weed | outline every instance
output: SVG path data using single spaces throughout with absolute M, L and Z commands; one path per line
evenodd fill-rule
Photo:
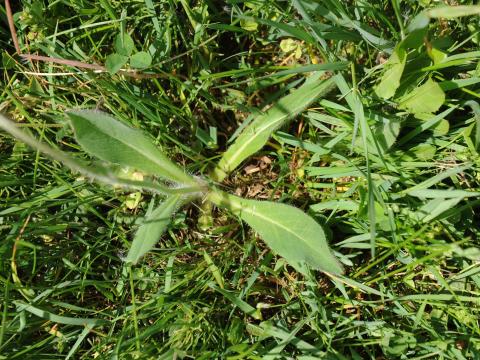
M 24 1 L 12 5 L 19 44 L 4 27 L 0 32 L 4 77 L 0 108 L 15 123 L 1 122 L 19 141 L 3 132 L 0 136 L 0 319 L 0 358 L 126 358 L 336 359 L 419 358 L 466 359 L 479 357 L 478 291 L 479 181 L 479 7 L 466 0 L 443 7 L 433 1 L 264 1 L 230 2 L 226 5 L 210 1 L 85 1 Z M 326 269 L 339 260 L 346 274 Z M 315 242 L 313 249 L 300 247 L 307 238 Z M 112 64 L 113 54 L 123 57 Z

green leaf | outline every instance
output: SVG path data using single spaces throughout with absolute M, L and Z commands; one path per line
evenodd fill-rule
M 241 28 L 247 31 L 253 32 L 257 30 L 258 26 L 258 23 L 253 20 L 252 18 L 247 18 L 249 19 L 242 19 L 240 20 L 240 24 Z
M 368 114 L 371 119 L 375 120 L 375 124 L 372 130 L 371 135 L 367 139 L 368 152 L 375 155 L 383 154 L 391 148 L 395 142 L 400 132 L 401 122 L 399 119 L 388 119 L 382 116 L 374 114 Z M 357 138 L 355 142 L 355 150 L 359 152 L 364 152 L 364 146 L 361 138 Z
M 442 62 L 447 58 L 448 54 L 434 47 L 427 47 L 427 53 L 434 63 L 434 64 L 438 64 Z
M 402 76 L 405 66 L 407 57 L 407 53 L 403 47 L 397 47 L 385 65 L 385 70 L 379 84 L 375 88 L 375 92 L 377 96 L 387 100 L 393 96 L 400 85 L 400 80 Z
M 417 211 L 419 217 L 425 224 L 433 220 L 449 210 L 453 209 L 464 197 L 457 197 L 455 198 L 444 199 L 440 198 L 435 198 L 427 202 Z
M 445 135 L 449 132 L 450 126 L 450 125 L 448 121 L 449 120 L 443 119 L 441 121 L 431 128 L 433 128 L 433 134 L 436 136 L 440 136 Z
M 416 88 L 408 94 L 399 99 L 399 103 L 398 107 L 414 114 L 431 113 L 436 112 L 441 107 L 445 100 L 445 94 L 439 84 L 431 79 L 428 79 L 426 83 Z
M 146 68 L 150 66 L 152 62 L 152 58 L 150 54 L 146 52 L 142 51 L 135 53 L 130 59 L 130 63 L 131 67 L 141 69 Z
M 305 264 L 315 269 L 334 274 L 340 274 L 344 271 L 341 265 L 330 250 L 322 227 L 313 219 L 297 208 L 283 204 L 266 201 L 247 200 L 215 190 L 208 194 L 208 199 L 218 206 L 226 208 L 246 222 L 256 231 L 273 251 L 286 259 L 288 263 L 294 267 L 300 272 L 305 273 Z
M 377 144 L 382 152 L 385 152 L 392 147 L 396 140 L 400 132 L 401 124 L 400 120 L 396 119 L 390 119 L 379 117 L 379 121 L 375 125 L 373 132 L 373 137 L 377 142 Z M 378 154 L 377 146 L 372 147 L 369 151 L 374 154 Z
M 16 65 L 15 60 L 8 52 L 4 51 L 2 53 L 2 64 L 4 69 L 6 70 L 13 69 L 15 66 Z
M 130 56 L 135 48 L 134 42 L 130 35 L 126 32 L 124 32 L 123 36 L 120 34 L 116 37 L 114 45 L 116 52 L 117 53 L 124 56 Z
M 148 190 L 156 193 L 167 194 L 179 194 L 190 195 L 198 191 L 198 186 L 191 188 L 172 188 L 160 183 L 146 180 L 137 181 L 136 179 L 127 178 L 120 173 L 116 173 L 110 168 L 88 165 L 74 157 L 56 148 L 47 145 L 39 141 L 24 131 L 20 130 L 14 123 L 0 114 L 0 128 L 2 128 L 21 141 L 33 148 L 39 151 L 53 159 L 60 162 L 64 165 L 72 170 L 82 174 L 90 179 L 108 184 L 115 187 L 121 187 L 129 189 L 144 190 Z
M 430 20 L 430 17 L 425 14 L 425 12 L 421 12 L 410 22 L 407 28 L 408 33 L 409 32 L 413 32 L 417 30 L 421 30 L 426 28 L 429 24 Z
M 284 97 L 280 100 L 264 113 L 260 115 L 247 126 L 223 155 L 212 175 L 213 180 L 220 182 L 243 161 L 248 157 L 262 148 L 268 140 L 274 131 L 284 125 L 295 116 L 304 110 L 319 97 L 323 96 L 333 89 L 334 83 L 332 79 L 326 80 L 319 80 L 308 82 L 290 94 Z
M 406 143 L 421 133 L 431 128 L 436 126 L 444 120 L 448 122 L 449 121 L 443 119 L 456 109 L 456 107 L 451 107 L 443 112 L 435 116 L 429 115 L 429 117 L 425 119 L 426 121 L 420 123 L 411 131 L 403 137 L 398 141 L 398 145 L 402 145 Z M 440 127 L 444 127 L 446 125 L 440 125 Z
M 129 57 L 114 53 L 107 56 L 105 65 L 107 70 L 110 74 L 114 74 L 118 72 L 127 62 Z
M 224 287 L 224 280 L 220 270 L 219 269 L 215 264 L 212 259 L 205 250 L 203 254 L 205 260 L 208 266 L 209 271 L 211 272 L 213 276 L 219 287 L 223 289 Z
M 405 49 L 417 49 L 424 44 L 424 40 L 427 33 L 428 28 L 424 28 L 422 29 L 418 29 L 413 31 L 408 34 L 405 38 L 399 45 L 403 47 Z
M 443 180 L 453 176 L 461 173 L 467 169 L 471 167 L 471 163 L 463 166 L 457 166 L 449 169 L 432 177 L 431 177 L 424 181 L 416 185 L 404 190 L 400 192 L 404 194 L 419 190 L 426 189 L 436 184 L 441 182 Z
M 423 161 L 433 159 L 436 153 L 436 148 L 434 145 L 428 144 L 421 144 L 414 147 L 410 150 L 415 156 L 415 158 L 417 158 Z
M 214 290 L 220 293 L 236 306 L 242 311 L 248 315 L 252 316 L 254 319 L 261 320 L 262 316 L 260 310 L 253 307 L 242 299 L 232 291 L 229 291 L 219 287 L 212 282 L 209 282 L 207 285 Z
M 25 303 L 21 301 L 14 301 L 14 303 L 18 308 L 18 312 L 26 311 L 35 315 L 39 317 L 50 321 L 55 323 L 78 326 L 93 326 L 104 325 L 110 322 L 102 319 L 86 318 L 78 318 L 68 317 L 57 315 L 47 311 L 31 305 Z
M 199 186 L 194 178 L 186 174 L 183 170 L 173 163 L 144 135 L 138 130 L 129 127 L 105 113 L 91 110 L 68 111 L 75 134 L 76 139 L 85 151 L 103 160 L 136 169 L 150 175 L 156 175 L 168 180 L 179 183 Z
M 427 15 L 431 18 L 444 18 L 448 19 L 467 16 L 476 15 L 480 14 L 480 6 L 474 5 L 469 6 L 465 5 L 463 6 L 443 6 L 432 9 L 426 11 Z
M 287 34 L 296 38 L 304 41 L 309 44 L 316 44 L 315 38 L 308 32 L 303 29 L 299 26 L 296 26 L 274 21 L 268 19 L 254 18 L 258 23 L 266 25 L 277 29 L 282 35 Z
M 429 189 L 422 189 L 418 190 L 413 190 L 408 192 L 408 195 L 417 197 L 422 198 L 440 198 L 442 199 L 453 198 L 480 197 L 480 192 L 476 191 L 472 191 L 452 189 L 445 190 Z
M 280 43 L 280 48 L 283 52 L 288 53 L 295 51 L 299 45 L 294 39 L 290 38 L 285 38 L 287 39 L 282 39 Z
M 153 211 L 145 217 L 145 220 L 136 233 L 128 254 L 125 260 L 128 263 L 136 264 L 139 260 L 143 256 L 154 247 L 166 229 L 171 220 L 173 213 L 181 206 L 182 198 L 181 196 L 176 195 L 169 197 Z

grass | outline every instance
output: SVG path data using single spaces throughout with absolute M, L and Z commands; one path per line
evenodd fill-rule
M 479 146 L 479 15 L 432 19 L 415 46 L 406 46 L 406 61 L 397 88 L 392 80 L 383 84 L 396 95 L 387 98 L 376 90 L 391 65 L 385 63 L 404 38 L 415 31 L 408 27 L 417 14 L 441 4 L 431 1 L 413 2 L 383 1 L 372 4 L 363 1 L 285 2 L 265 1 L 217 3 L 212 1 L 25 1 L 14 5 L 18 36 L 23 51 L 90 63 L 104 64 L 119 33 L 129 31 L 137 49 L 152 53 L 153 65 L 141 73 L 156 74 L 154 78 L 140 79 L 122 74 L 98 73 L 46 62 L 22 62 L 16 56 L 3 7 L 0 11 L 4 25 L 0 31 L 3 67 L 0 110 L 43 141 L 87 159 L 74 140 L 63 112 L 73 108 L 99 108 L 150 134 L 165 153 L 196 175 L 207 175 L 228 146 L 261 109 L 279 100 L 316 70 L 326 77 L 335 76 L 336 89 L 326 98 L 315 102 L 289 125 L 278 130 L 264 147 L 221 183 L 224 190 L 249 198 L 274 200 L 301 207 L 325 227 L 332 249 L 347 269 L 344 278 L 316 272 L 304 277 L 272 253 L 251 229 L 223 211 L 213 210 L 214 224 L 205 231 L 197 222 L 205 210 L 200 202 L 177 212 L 165 235 L 139 265 L 128 269 L 123 262 L 138 224 L 137 218 L 161 199 L 150 194 L 131 193 L 93 183 L 1 132 L 0 142 L 0 358 L 57 359 L 172 359 L 176 358 L 283 359 L 427 359 L 467 359 L 480 357 L 479 298 L 480 173 Z M 407 95 L 430 80 L 439 85 L 410 99 Z M 315 65 L 339 63 L 326 71 Z

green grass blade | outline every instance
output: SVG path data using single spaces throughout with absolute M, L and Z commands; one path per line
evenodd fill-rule
M 458 174 L 471 167 L 471 163 L 466 165 L 453 167 L 426 180 L 420 183 L 400 192 L 400 194 L 406 194 L 421 190 L 426 189 L 438 183 L 443 180 L 452 176 Z
M 85 338 L 91 331 L 93 327 L 91 325 L 87 325 L 82 331 L 80 335 L 78 337 L 76 341 L 71 348 L 66 357 L 65 360 L 69 360 L 76 352 L 79 348 L 81 344 Z
M 398 147 L 406 143 L 421 133 L 435 126 L 441 122 L 444 118 L 456 109 L 456 107 L 452 107 L 439 114 L 434 116 L 430 119 L 428 121 L 422 122 L 418 125 L 412 130 L 400 139 L 397 143 Z
M 95 326 L 109 323 L 108 321 L 100 319 L 86 318 L 76 318 L 68 317 L 57 315 L 34 306 L 24 303 L 20 301 L 14 301 L 14 304 L 18 307 L 18 311 L 26 311 L 35 315 L 41 318 L 49 320 L 55 323 L 71 325 L 82 326 Z
M 310 217 L 300 210 L 294 207 L 279 203 L 264 201 L 247 200 L 215 190 L 208 195 L 209 199 L 218 206 L 225 207 L 246 222 L 257 232 L 273 251 L 286 259 L 288 263 L 301 272 L 305 272 L 304 263 L 315 269 L 334 274 L 343 274 L 343 268 L 330 250 L 322 227 Z
M 181 204 L 182 200 L 181 196 L 176 195 L 168 198 L 150 214 L 146 216 L 144 223 L 139 227 L 131 246 L 128 254 L 125 260 L 128 263 L 136 264 L 140 259 L 144 255 L 153 248 L 158 241 L 160 237 L 166 229 L 171 220 L 173 214 Z
M 295 116 L 308 107 L 313 101 L 326 94 L 333 89 L 334 83 L 330 78 L 329 80 L 320 80 L 308 82 L 276 103 L 267 111 L 252 121 L 243 131 L 232 145 L 226 151 L 212 174 L 213 180 L 220 182 L 243 161 L 248 157 L 262 148 L 268 140 L 273 132 L 285 124 Z
M 289 332 L 272 324 L 271 322 L 265 321 L 259 324 L 259 326 L 252 324 L 248 324 L 247 326 L 252 333 L 258 336 L 265 337 L 263 338 L 273 337 L 281 340 L 280 344 L 284 344 L 285 345 L 289 343 L 293 345 L 298 349 L 307 353 L 316 358 L 322 358 L 326 354 L 321 351 L 315 346 L 308 342 L 307 342 L 296 336 L 299 328 L 306 322 L 310 321 L 310 319 L 306 318 L 298 323 L 296 328 L 293 332 Z M 277 359 L 278 357 L 272 357 Z
M 246 314 L 252 316 L 254 319 L 261 320 L 262 318 L 260 311 L 238 297 L 232 292 L 221 288 L 212 282 L 208 283 L 208 285 L 210 288 L 220 293 L 236 306 L 242 311 Z
M 71 111 L 67 113 L 71 120 L 77 142 L 81 145 L 83 149 L 94 156 L 106 161 L 130 167 L 144 172 L 148 174 L 160 176 L 173 182 L 191 185 L 197 185 L 195 179 L 188 175 L 179 167 L 172 162 L 144 135 L 139 131 L 129 127 L 112 117 L 102 112 L 89 110 L 81 110 L 77 111 Z
M 437 218 L 441 215 L 450 210 L 455 208 L 455 207 L 464 197 L 455 197 L 446 199 L 442 198 L 434 198 L 423 205 L 417 212 L 421 220 L 425 223 L 427 223 Z
M 476 191 L 456 190 L 454 189 L 446 190 L 424 189 L 422 190 L 415 190 L 408 192 L 408 195 L 417 197 L 422 198 L 440 198 L 444 199 L 451 198 L 459 198 L 476 197 L 480 197 L 480 192 Z
M 361 140 L 365 159 L 368 196 L 367 208 L 368 212 L 371 240 L 371 249 L 372 257 L 375 257 L 376 245 L 376 224 L 375 201 L 375 190 L 371 174 L 371 168 L 369 154 L 369 144 L 375 144 L 376 140 L 373 135 L 366 118 L 361 96 L 355 83 L 355 76 L 353 76 L 354 83 L 351 89 L 343 76 L 337 75 L 335 78 L 336 83 L 354 114 L 354 121 L 352 141 L 352 145 L 354 145 L 356 139 L 358 126 L 360 128 Z M 351 74 L 356 75 L 353 70 Z M 354 68 L 352 65 L 352 71 Z

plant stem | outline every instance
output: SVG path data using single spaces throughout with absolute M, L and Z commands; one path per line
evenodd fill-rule
M 400 28 L 400 33 L 402 41 L 405 37 L 405 30 L 403 22 L 401 16 L 400 11 L 399 0 L 392 0 L 392 4 L 395 14 L 396 18 Z

